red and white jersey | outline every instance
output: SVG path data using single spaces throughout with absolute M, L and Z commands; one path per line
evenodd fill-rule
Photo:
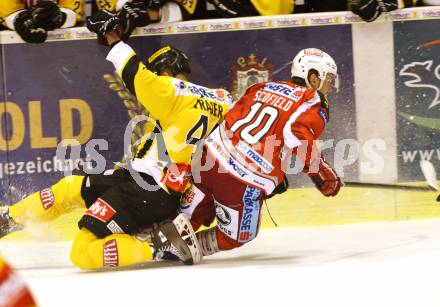
M 304 163 L 304 169 L 307 170 L 314 159 L 320 155 L 315 146 L 315 142 L 321 135 L 329 118 L 328 105 L 326 97 L 316 90 L 295 84 L 291 82 L 266 82 L 253 85 L 246 92 L 226 115 L 225 120 L 210 136 L 205 143 L 208 150 L 227 171 L 238 179 L 248 184 L 264 190 L 268 195 L 282 181 L 285 173 L 283 162 L 287 161 L 286 157 L 290 157 L 292 153 L 298 155 Z

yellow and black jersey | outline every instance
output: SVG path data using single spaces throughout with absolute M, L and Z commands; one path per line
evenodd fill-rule
M 259 13 L 261 15 L 276 15 L 289 14 L 293 13 L 294 9 L 294 0 L 250 0 L 252 4 Z
M 164 168 L 171 163 L 182 164 L 190 166 L 192 157 L 200 140 L 204 140 L 211 131 L 223 120 L 224 116 L 232 104 L 232 97 L 225 89 L 212 89 L 197 85 L 167 76 L 159 76 L 148 70 L 144 64 L 138 60 L 136 55 L 132 48 L 123 42 L 119 42 L 112 49 L 106 58 L 113 63 L 128 89 L 135 95 L 138 100 L 149 112 L 151 118 L 157 123 L 147 130 L 153 130 L 152 136 L 147 136 L 139 147 L 132 164 L 133 169 L 139 172 L 146 173 L 154 177 L 157 183 L 164 187 L 160 182 L 163 177 Z
M 34 5 L 39 1 L 35 0 L 0 0 L 0 21 L 2 25 L 10 29 L 15 30 L 14 21 L 17 14 L 24 10 L 29 8 Z M 84 13 L 84 0 L 58 0 L 58 5 L 63 12 L 66 13 L 66 20 L 62 27 L 63 28 L 71 27 L 76 25 L 76 24 L 81 18 Z
M 131 2 L 131 0 L 95 0 L 95 3 L 98 10 L 104 10 L 115 13 L 113 12 L 119 11 L 126 2 Z
M 160 8 L 161 12 L 161 18 L 160 22 L 171 22 L 188 20 L 197 19 L 204 19 L 206 11 L 206 1 L 200 0 L 178 0 L 174 1 L 170 1 L 166 3 Z M 132 1 L 130 0 L 95 0 L 95 5 L 98 10 L 104 10 L 115 13 L 121 9 L 125 3 Z

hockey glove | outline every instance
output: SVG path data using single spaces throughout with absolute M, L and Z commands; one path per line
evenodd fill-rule
M 54 30 L 62 26 L 66 20 L 67 16 L 64 12 L 61 11 L 57 4 L 52 1 L 48 0 L 41 0 L 29 10 L 31 11 L 33 21 L 36 26 L 44 29 L 48 31 Z
M 186 164 L 180 163 L 172 163 L 166 167 L 164 171 L 165 171 L 162 179 L 161 180 L 162 183 L 175 192 L 179 193 L 183 193 L 187 187 L 189 182 L 191 178 L 191 166 Z
M 318 173 L 310 173 L 308 174 L 311 179 L 319 191 L 325 196 L 336 196 L 338 193 L 342 185 L 342 181 L 333 169 L 329 166 L 325 160 L 321 156 L 320 160 Z
M 274 196 L 278 194 L 282 194 L 282 193 L 286 192 L 289 186 L 289 182 L 288 181 L 287 176 L 284 176 L 284 178 L 282 182 L 276 186 L 272 193 L 266 196 L 266 199 L 272 198 Z
M 398 9 L 398 0 L 353 0 L 351 6 L 352 12 L 360 16 L 363 20 L 367 22 L 371 22 L 375 20 L 379 17 L 382 12 L 389 12 Z
M 118 15 L 125 24 L 123 25 L 124 31 L 121 38 L 125 41 L 128 39 L 132 32 L 136 27 L 142 27 L 147 26 L 150 22 L 149 16 L 145 5 L 142 0 L 141 2 L 127 2 L 118 13 Z
M 215 7 L 217 12 L 223 17 L 228 18 L 239 17 L 240 15 L 241 10 L 242 6 L 240 2 L 240 0 L 209 0 Z
M 100 11 L 91 17 L 87 17 L 86 21 L 86 25 L 89 30 L 97 34 L 99 43 L 103 45 L 108 46 L 109 45 L 107 41 L 106 34 L 110 33 L 110 32 L 114 31 L 121 37 L 124 32 L 124 28 L 123 26 L 125 23 L 119 15 L 114 15 L 108 12 L 104 11 Z
M 157 9 L 160 8 L 168 2 L 170 0 L 150 0 L 146 1 L 147 5 L 146 3 L 147 8 Z
M 38 27 L 34 24 L 30 10 L 26 10 L 19 13 L 16 17 L 14 22 L 14 26 L 16 31 L 25 42 L 32 43 L 43 43 L 47 38 L 47 31 L 40 27 Z

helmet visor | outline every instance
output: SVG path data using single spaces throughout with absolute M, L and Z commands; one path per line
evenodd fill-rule
M 327 84 L 330 94 L 332 92 L 339 92 L 339 87 L 340 85 L 339 74 L 327 73 L 325 78 L 324 83 Z

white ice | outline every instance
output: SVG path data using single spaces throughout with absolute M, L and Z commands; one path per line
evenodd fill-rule
M 0 244 L 1 252 L 19 271 L 28 283 L 40 306 L 192 306 L 297 306 L 301 307 L 314 306 L 348 306 L 352 307 L 369 306 L 418 306 L 423 307 L 440 306 L 440 219 L 412 221 L 383 223 L 369 223 L 339 226 L 306 228 L 281 228 L 261 231 L 257 239 L 241 248 L 206 258 L 203 263 L 195 266 L 183 266 L 166 263 L 151 263 L 141 268 L 102 272 L 86 272 L 75 269 L 68 261 L 69 244 Z

